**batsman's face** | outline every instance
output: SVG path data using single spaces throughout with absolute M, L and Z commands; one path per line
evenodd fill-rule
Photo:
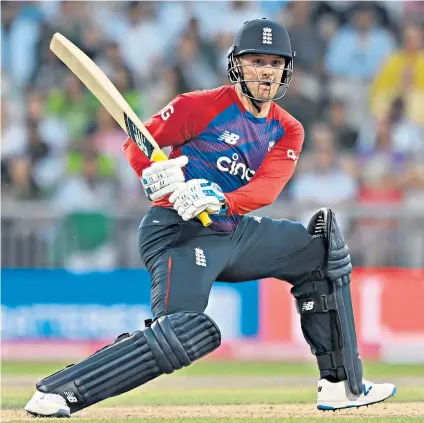
M 239 58 L 240 70 L 243 74 L 243 78 L 248 88 L 254 97 L 263 100 L 270 100 L 276 96 L 283 75 L 285 64 L 285 59 L 282 57 L 274 55 L 262 54 L 253 54 L 251 55 L 244 55 Z

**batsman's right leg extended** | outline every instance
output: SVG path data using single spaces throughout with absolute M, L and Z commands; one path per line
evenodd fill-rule
M 218 278 L 224 281 L 238 281 L 259 279 L 273 277 L 287 281 L 293 285 L 291 292 L 295 299 L 304 336 L 317 360 L 320 373 L 318 393 L 318 408 L 323 410 L 356 407 L 382 401 L 395 394 L 396 388 L 391 384 L 371 384 L 363 379 L 362 363 L 358 351 L 350 287 L 350 274 L 352 270 L 348 248 L 337 225 L 335 214 L 332 210 L 324 208 L 317 211 L 311 219 L 308 227 L 287 220 L 259 219 L 244 216 L 233 237 L 233 243 L 236 257 Z M 243 238 L 250 241 L 243 243 Z

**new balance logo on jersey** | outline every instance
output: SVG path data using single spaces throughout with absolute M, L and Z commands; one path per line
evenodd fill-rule
M 272 29 L 268 27 L 264 27 L 263 30 L 262 39 L 262 43 L 265 44 L 272 44 Z
M 206 267 L 206 258 L 204 252 L 201 248 L 195 248 L 195 255 L 196 265 Z
M 223 141 L 228 144 L 233 145 L 235 145 L 239 139 L 240 137 L 240 136 L 234 133 L 230 133 L 229 131 L 224 131 L 220 137 L 217 139 Z
M 72 391 L 68 390 L 63 392 L 66 398 L 69 403 L 74 403 L 78 402 L 78 401 L 75 395 Z
M 311 311 L 313 309 L 314 305 L 314 301 L 311 301 L 303 303 L 301 310 L 302 311 Z
M 274 147 L 275 143 L 275 141 L 271 141 L 270 143 L 269 141 L 268 148 L 268 152 Z

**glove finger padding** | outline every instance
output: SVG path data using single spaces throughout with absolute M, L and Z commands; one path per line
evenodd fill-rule
M 185 200 L 187 188 L 186 187 L 187 184 L 184 182 L 178 184 L 176 188 L 173 192 L 169 198 L 169 202 L 173 204 L 175 209 L 178 209 L 181 203 Z
M 195 205 L 190 205 L 181 216 L 182 216 L 183 220 L 187 221 L 193 218 L 198 214 L 205 210 L 206 209 L 206 205 L 202 207 L 199 208 L 194 206 Z
M 168 179 L 177 175 L 180 178 L 184 178 L 184 175 L 181 169 L 173 167 L 169 169 L 161 170 L 157 172 L 149 174 L 143 174 L 143 184 L 147 187 L 149 187 L 155 183 L 159 181 Z M 184 179 L 181 180 L 184 181 Z
M 146 194 L 150 200 L 154 201 L 171 193 L 176 189 L 178 183 L 184 182 L 185 178 L 184 174 L 181 168 L 187 164 L 188 159 L 185 155 L 177 158 L 166 161 L 153 163 L 151 166 L 143 171 L 141 181 Z
M 177 187 L 179 182 L 174 182 L 176 183 L 171 183 L 156 191 L 152 194 L 150 194 L 150 197 L 152 201 L 162 198 L 174 192 Z
M 151 200 L 155 200 L 171 193 L 175 191 L 175 190 L 182 181 L 182 178 L 184 178 L 184 175 L 174 174 L 174 175 L 155 183 L 145 188 L 150 190 L 150 196 Z

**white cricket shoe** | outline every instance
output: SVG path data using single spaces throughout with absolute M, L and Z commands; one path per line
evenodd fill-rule
M 349 386 L 347 381 L 343 381 L 335 383 L 331 383 L 325 379 L 320 379 L 318 382 L 318 391 L 317 408 L 320 410 L 334 410 L 366 406 L 383 401 L 393 396 L 398 391 L 395 385 L 387 383 L 372 383 L 363 379 L 363 393 L 359 395 L 353 394 L 350 391 Z
M 35 416 L 44 417 L 52 417 L 56 418 L 67 417 L 71 416 L 70 409 L 67 405 L 66 400 L 61 396 L 57 394 L 45 394 L 41 392 L 36 391 L 31 399 L 24 408 L 27 412 Z

